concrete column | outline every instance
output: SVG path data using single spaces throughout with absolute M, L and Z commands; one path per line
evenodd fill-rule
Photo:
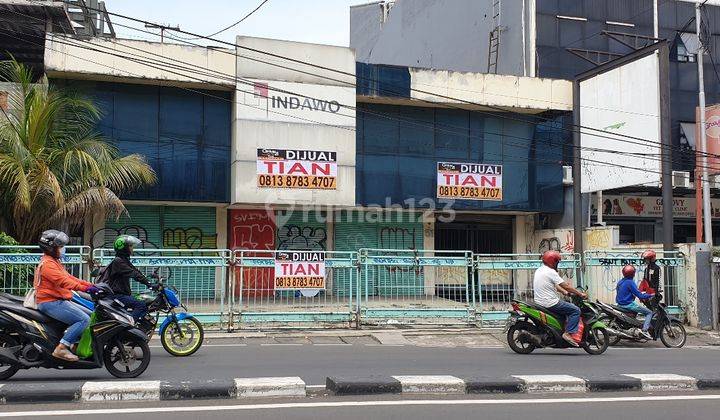
M 713 288 L 712 255 L 711 251 L 707 244 L 699 243 L 695 244 L 680 244 L 680 251 L 684 253 L 688 261 L 685 270 L 685 282 L 679 281 L 679 295 L 686 307 L 687 320 L 691 326 L 703 328 L 713 328 L 716 315 L 717 306 L 713 304 Z
M 219 207 L 216 207 L 216 247 L 219 249 L 224 249 L 228 248 L 228 210 L 226 206 Z M 223 286 L 224 281 L 227 289 L 227 280 L 230 274 L 227 267 L 217 267 L 215 271 L 215 293 L 216 299 L 220 298 L 222 294 Z M 225 305 L 227 305 L 227 295 L 226 293 Z
M 328 207 L 326 213 L 326 251 L 334 251 L 334 244 L 335 216 L 334 210 L 330 207 Z M 333 288 L 333 280 L 332 270 L 328 271 L 326 269 L 326 291 L 332 294 Z
M 435 218 L 434 214 L 428 213 L 423 213 L 422 219 L 423 231 L 423 250 L 430 251 L 434 250 L 434 232 Z M 424 272 L 424 291 L 426 296 L 432 296 L 435 294 L 436 270 L 438 269 L 431 267 L 425 267 Z M 432 256 L 433 252 L 428 252 L 427 255 Z
M 528 219 L 534 216 L 519 215 L 515 217 L 513 225 L 513 252 L 519 254 L 526 253 L 527 245 L 530 242 L 533 231 L 532 225 L 528 223 Z M 529 286 L 530 272 L 527 270 L 513 270 L 512 275 L 514 278 L 515 290 L 527 290 Z

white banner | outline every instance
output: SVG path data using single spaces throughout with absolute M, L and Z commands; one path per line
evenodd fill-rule
M 316 290 L 325 288 L 325 278 L 326 274 L 324 256 L 323 252 L 301 251 L 278 252 L 275 259 L 275 267 L 274 290 L 304 290 L 302 289 Z
M 503 196 L 502 183 L 502 165 L 467 163 L 437 162 L 437 198 L 501 201 Z

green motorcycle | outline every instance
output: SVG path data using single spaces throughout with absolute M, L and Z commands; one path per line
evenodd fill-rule
M 567 348 L 572 346 L 562 338 L 565 321 L 564 317 L 553 313 L 548 309 L 535 304 L 517 300 L 513 300 L 511 314 L 506 326 L 507 340 L 510 347 L 514 352 L 521 354 L 529 354 L 537 348 Z M 610 336 L 605 325 L 600 319 L 602 314 L 594 304 L 577 296 L 573 295 L 572 302 L 581 309 L 582 340 L 579 344 L 586 352 L 592 355 L 599 355 L 606 351 L 610 342 Z

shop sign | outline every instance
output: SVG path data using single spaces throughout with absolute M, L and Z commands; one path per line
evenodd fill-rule
M 661 197 L 653 196 L 614 196 L 603 195 L 602 212 L 604 216 L 651 218 L 662 218 L 663 204 Z M 696 208 L 695 197 L 682 197 L 673 199 L 673 216 L 677 218 L 694 218 Z M 711 209 L 712 217 L 716 218 L 720 217 L 720 199 L 713 199 L 711 202 Z M 597 214 L 596 203 L 593 203 L 593 214 Z
M 466 163 L 437 162 L 437 198 L 479 200 L 501 201 L 503 196 L 502 185 L 502 165 Z
M 257 186 L 261 188 L 315 189 L 337 189 L 337 153 L 326 151 L 273 149 L 263 148 L 257 150 Z
M 325 266 L 324 253 L 320 252 L 304 251 L 288 251 L 276 253 L 275 264 L 274 290 L 300 290 L 307 289 L 316 290 L 325 288 Z

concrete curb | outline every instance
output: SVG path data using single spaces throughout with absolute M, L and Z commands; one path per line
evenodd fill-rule
M 326 385 L 308 386 L 298 377 L 264 378 L 239 378 L 223 380 L 155 381 L 53 382 L 47 383 L 10 383 L 0 384 L 0 402 L 4 404 L 24 403 L 139 401 L 206 399 L 296 398 L 321 394 L 346 395 L 398 394 L 421 395 L 475 394 L 492 393 L 542 393 L 547 394 L 601 392 L 646 391 L 687 391 L 720 389 L 720 373 L 693 377 L 674 374 L 632 374 L 598 377 L 577 377 L 565 375 L 515 375 L 501 378 L 483 377 L 461 378 L 443 375 L 408 375 L 363 377 L 327 377 Z

